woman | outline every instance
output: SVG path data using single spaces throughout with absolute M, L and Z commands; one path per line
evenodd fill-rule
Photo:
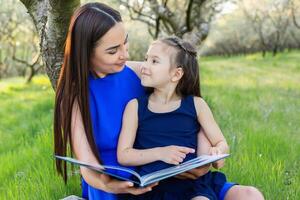
M 72 16 L 66 41 L 64 60 L 57 86 L 55 103 L 54 126 L 55 154 L 65 156 L 68 152 L 80 160 L 96 164 L 100 163 L 118 165 L 116 152 L 123 111 L 128 101 L 139 96 L 144 93 L 138 76 L 139 67 L 138 63 L 127 63 L 131 68 L 124 65 L 128 58 L 128 36 L 124 28 L 119 12 L 101 3 L 88 3 L 77 9 Z M 84 198 L 109 200 L 118 198 L 117 194 L 129 193 L 134 194 L 141 194 L 151 190 L 155 184 L 145 188 L 134 188 L 132 183 L 113 179 L 103 174 L 99 174 L 81 166 L 80 171 L 83 178 L 82 182 Z M 243 197 L 261 194 L 254 188 L 243 186 L 233 186 L 226 195 L 226 199 L 248 199 Z M 196 169 L 180 176 L 182 178 L 195 178 L 205 173 L 209 167 Z M 65 181 L 67 181 L 67 171 L 66 164 L 57 159 L 56 164 L 58 172 L 63 175 Z

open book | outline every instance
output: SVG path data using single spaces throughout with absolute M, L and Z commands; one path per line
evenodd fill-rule
M 229 156 L 229 154 L 221 154 L 219 155 L 203 155 L 177 165 L 157 171 L 141 176 L 133 170 L 129 168 L 119 166 L 99 165 L 95 165 L 84 162 L 68 157 L 55 156 L 56 158 L 78 165 L 83 166 L 96 171 L 100 173 L 106 174 L 118 179 L 123 180 L 129 181 L 134 183 L 141 187 L 144 187 L 159 181 L 176 175 L 198 167 L 203 166 L 207 164 L 212 163 L 218 160 L 225 158 Z M 132 176 L 125 176 L 120 174 L 126 174 Z

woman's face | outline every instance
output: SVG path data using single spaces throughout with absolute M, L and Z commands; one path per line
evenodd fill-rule
M 95 73 L 100 77 L 104 77 L 108 74 L 119 72 L 123 69 L 126 62 L 128 58 L 128 35 L 125 30 L 123 23 L 119 22 L 112 27 L 97 43 L 98 43 L 92 54 L 91 61 L 92 67 Z

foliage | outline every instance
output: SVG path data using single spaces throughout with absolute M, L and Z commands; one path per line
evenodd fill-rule
M 291 3 L 292 0 L 273 1 L 265 0 L 261 1 L 241 0 L 236 5 L 235 9 L 228 13 L 219 17 L 211 26 L 211 33 L 206 40 L 204 45 L 201 48 L 201 55 L 228 55 L 245 54 L 262 51 L 264 56 L 266 51 L 272 51 L 275 56 L 278 51 L 282 51 L 285 49 L 293 49 L 300 48 L 300 30 L 293 22 L 293 16 L 296 20 L 300 19 L 299 10 L 300 3 Z M 295 15 L 292 14 L 295 9 Z
M 37 64 L 41 65 L 40 63 L 39 54 L 38 37 L 33 24 L 28 13 L 26 11 L 24 7 L 19 1 L 15 0 L 0 0 L 1 7 L 0 8 L 0 21 L 1 25 L 0 36 L 0 79 L 5 77 L 14 76 L 27 76 L 28 72 L 30 70 L 30 65 L 37 61 Z M 38 71 L 37 66 L 32 70 Z
M 155 39 L 160 36 L 169 35 L 174 35 L 185 38 L 191 42 L 199 45 L 207 36 L 209 32 L 209 26 L 214 16 L 222 11 L 222 6 L 224 3 L 230 1 L 218 0 L 202 0 L 198 1 L 190 0 L 185 1 L 171 0 L 153 1 L 155 0 L 133 0 L 127 1 L 123 0 L 119 0 L 120 4 L 127 9 L 129 17 L 133 20 L 139 21 L 147 25 L 148 33 Z
M 223 170 L 227 175 L 229 180 L 244 184 L 257 186 L 264 194 L 267 199 L 300 199 L 300 160 L 300 138 L 299 133 L 300 127 L 299 123 L 300 119 L 300 78 L 299 51 L 286 53 L 281 53 L 274 59 L 269 53 L 264 60 L 257 54 L 227 58 L 221 57 L 207 57 L 201 58 L 201 72 L 202 94 L 212 108 L 213 112 L 231 147 L 232 156 L 226 161 L 226 165 Z M 71 174 L 71 180 L 66 187 L 55 171 L 53 159 L 53 142 L 52 125 L 54 92 L 46 76 L 34 77 L 32 84 L 24 84 L 24 79 L 20 78 L 7 79 L 0 81 L 0 184 L 0 199 L 58 199 L 72 194 L 80 195 L 79 174 Z

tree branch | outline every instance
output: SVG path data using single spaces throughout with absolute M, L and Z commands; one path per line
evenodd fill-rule
M 191 23 L 191 13 L 193 4 L 193 0 L 189 0 L 188 5 L 186 12 L 186 29 L 188 32 L 192 30 Z
M 291 3 L 291 12 L 294 25 L 299 29 L 300 29 L 300 23 L 298 23 L 296 18 L 295 5 L 293 1 Z

